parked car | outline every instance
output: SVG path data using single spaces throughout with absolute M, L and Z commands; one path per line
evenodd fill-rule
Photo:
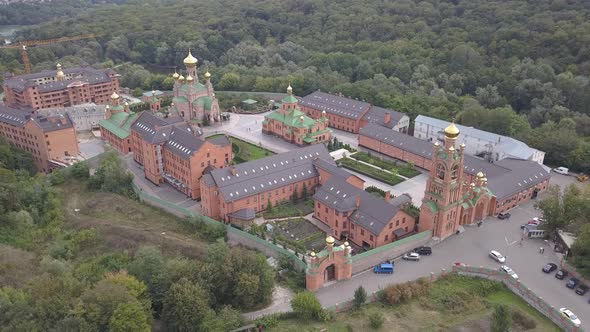
M 581 321 L 573 312 L 566 308 L 560 308 L 559 310 L 563 316 L 572 322 L 576 327 L 580 327 L 581 323 Z
M 505 265 L 504 265 L 500 267 L 500 271 L 502 271 L 508 274 L 515 279 L 518 279 L 518 275 L 509 267 Z
M 525 228 L 527 224 L 521 224 L 520 229 L 524 229 Z
M 572 277 L 567 281 L 566 286 L 567 287 L 571 289 L 575 289 L 579 282 L 579 279 Z
M 432 248 L 427 246 L 422 246 L 414 249 L 413 252 L 417 253 L 421 255 L 431 255 L 432 253 Z
M 406 254 L 402 257 L 404 260 L 419 261 L 420 259 L 420 255 L 418 253 L 414 252 L 411 252 Z
M 457 266 L 463 266 L 463 267 L 467 266 L 467 264 L 460 262 L 455 262 L 454 265 Z
M 546 273 L 550 273 L 557 269 L 557 265 L 553 263 L 547 263 L 542 269 L 542 271 Z
M 498 252 L 493 250 L 491 252 L 490 250 L 489 256 L 493 258 L 495 260 L 501 263 L 504 263 L 506 260 L 506 258 Z
M 561 269 L 555 274 L 555 278 L 561 280 L 565 279 L 568 275 L 569 274 L 568 271 Z
M 555 172 L 563 175 L 568 175 L 569 173 L 569 169 L 565 167 L 558 167 L 552 170 Z
M 394 264 L 392 263 L 383 263 L 374 267 L 374 273 L 381 273 L 392 274 L 394 271 Z
M 497 217 L 500 219 L 504 220 L 505 219 L 509 219 L 511 216 L 511 214 L 506 212 L 507 213 L 499 213 Z
M 581 284 L 575 289 L 575 293 L 582 296 L 587 293 L 589 289 L 588 286 L 584 285 L 585 284 Z

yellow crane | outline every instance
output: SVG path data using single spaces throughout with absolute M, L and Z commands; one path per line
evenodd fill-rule
M 68 37 L 63 37 L 51 39 L 43 40 L 34 40 L 18 42 L 13 44 L 6 45 L 0 46 L 0 48 L 9 49 L 21 49 L 22 61 L 25 67 L 25 72 L 30 74 L 31 70 L 31 66 L 30 61 L 27 54 L 27 47 L 46 45 L 59 43 L 69 41 L 88 39 L 94 38 L 100 36 L 96 34 L 85 34 L 83 35 L 74 36 Z

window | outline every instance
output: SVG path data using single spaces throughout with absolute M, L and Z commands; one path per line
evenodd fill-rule
M 396 220 L 396 227 L 399 226 L 399 220 Z
M 361 235 L 364 235 L 364 229 L 361 229 Z
M 328 209 L 329 208 L 325 207 L 325 212 L 328 213 Z
M 388 241 L 388 235 L 385 236 L 385 241 Z
M 373 235 L 370 235 L 370 241 L 373 241 Z
M 335 226 L 338 227 L 338 220 L 335 220 Z
M 440 163 L 436 165 L 436 175 L 439 179 L 444 180 L 445 172 L 446 170 L 444 164 Z
M 389 225 L 389 229 L 392 229 L 393 224 L 391 222 Z
M 351 224 L 351 228 L 353 231 L 355 227 L 354 224 Z

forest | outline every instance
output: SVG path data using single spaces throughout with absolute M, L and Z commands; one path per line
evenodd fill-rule
M 217 90 L 269 91 L 282 92 L 290 82 L 296 94 L 302 96 L 318 89 L 336 92 L 409 114 L 412 118 L 420 114 L 446 119 L 454 118 L 462 124 L 514 137 L 546 152 L 546 164 L 554 166 L 565 166 L 580 172 L 590 172 L 590 47 L 590 2 L 561 0 L 403 0 L 381 1 L 357 0 L 247 0 L 193 1 L 137 0 L 118 4 L 107 4 L 78 11 L 77 16 L 57 16 L 39 25 L 20 30 L 17 39 L 41 39 L 88 33 L 102 34 L 95 40 L 66 43 L 30 49 L 29 56 L 37 69 L 53 68 L 59 60 L 65 67 L 81 64 L 115 67 L 122 75 L 122 84 L 131 88 L 169 88 L 172 82 L 169 76 L 175 69 L 182 70 L 182 61 L 189 47 L 200 62 L 200 69 L 209 68 Z M 18 50 L 1 51 L 0 70 L 22 71 Z
M 47 175 L 37 173 L 29 153 L 9 147 L 5 141 L 0 141 L 0 332 L 71 331 L 230 331 L 243 325 L 242 311 L 255 310 L 269 303 L 274 286 L 275 274 L 263 255 L 241 247 L 229 247 L 225 241 L 225 227 L 221 224 L 212 226 L 196 219 L 181 219 L 137 201 L 131 188 L 132 179 L 116 153 L 106 153 L 91 176 L 86 161 Z

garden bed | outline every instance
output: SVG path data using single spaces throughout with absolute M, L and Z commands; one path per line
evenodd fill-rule
M 318 251 L 322 250 L 325 245 L 325 233 L 310 222 L 302 218 L 296 218 L 292 219 L 279 221 L 273 223 L 273 234 L 276 239 L 277 243 L 287 243 L 291 248 L 295 248 L 300 253 L 306 252 L 312 250 Z
M 313 212 L 314 204 L 312 198 L 306 198 L 305 200 L 301 200 L 295 203 L 289 202 L 279 205 L 263 212 L 263 217 L 266 219 L 272 219 L 293 217 L 297 217 L 304 216 Z
M 352 159 L 348 158 L 343 158 L 338 161 L 344 167 L 373 178 L 377 180 L 381 181 L 390 185 L 395 185 L 404 181 L 404 179 L 394 174 L 381 170 L 375 168 Z
M 401 175 L 410 178 L 422 174 L 417 170 L 415 169 L 413 164 L 409 163 L 404 166 L 398 166 L 396 162 L 391 161 L 374 156 L 364 152 L 358 152 L 350 156 L 350 157 L 370 164 L 378 167 Z

